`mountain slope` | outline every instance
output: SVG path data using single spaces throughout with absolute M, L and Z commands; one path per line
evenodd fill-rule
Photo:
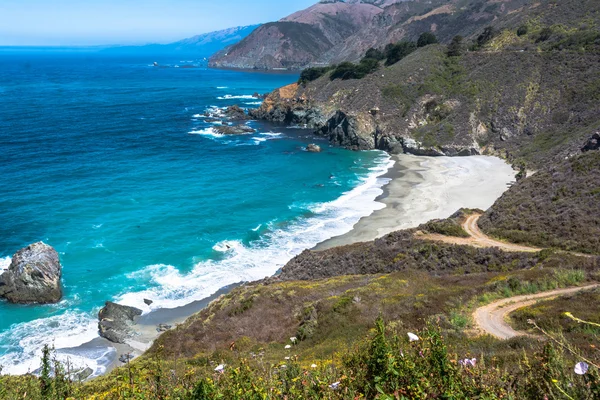
M 226 49 L 212 57 L 210 65 L 214 67 L 247 68 L 267 69 L 282 68 L 298 69 L 313 63 L 318 60 L 320 56 L 371 22 L 374 16 L 382 12 L 382 9 L 371 2 L 354 0 L 346 2 L 338 1 L 323 1 L 307 9 L 293 14 L 277 22 L 265 24 L 239 43 Z
M 236 27 L 218 31 L 206 33 L 169 44 L 162 45 L 158 44 L 152 44 L 144 46 L 126 46 L 107 49 L 105 52 L 116 54 L 147 54 L 151 55 L 170 54 L 179 54 L 203 56 L 209 56 L 223 49 L 240 41 L 253 32 L 253 31 L 261 25 L 249 25 L 251 26 Z

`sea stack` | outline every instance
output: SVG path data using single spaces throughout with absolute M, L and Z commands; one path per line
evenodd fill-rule
M 62 269 L 57 251 L 50 246 L 42 242 L 38 242 L 30 245 L 20 250 L 12 256 L 12 261 L 7 271 L 0 275 L 0 297 L 12 303 L 23 304 L 49 304 L 58 302 L 62 297 L 62 289 L 60 281 L 62 273 Z
M 309 152 L 318 153 L 322 151 L 320 146 L 319 146 L 315 144 L 308 144 L 306 150 Z

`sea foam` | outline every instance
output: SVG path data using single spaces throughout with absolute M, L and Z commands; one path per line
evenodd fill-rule
M 7 256 L 8 257 L 0 258 L 0 273 L 1 273 L 6 270 L 8 270 L 9 267 L 12 261 L 11 257 Z
M 332 202 L 314 204 L 310 207 L 313 212 L 311 216 L 299 218 L 284 226 L 267 223 L 269 229 L 256 241 L 249 245 L 244 245 L 238 241 L 226 241 L 215 244 L 213 249 L 224 254 L 220 259 L 202 261 L 196 264 L 190 273 L 182 273 L 172 265 L 156 265 L 147 267 L 129 277 L 149 279 L 153 288 L 138 292 L 127 293 L 117 298 L 119 303 L 145 309 L 143 299 L 148 298 L 154 299 L 153 308 L 174 308 L 209 297 L 223 287 L 240 282 L 259 280 L 274 274 L 293 257 L 325 240 L 349 232 L 358 220 L 386 206 L 373 200 L 383 193 L 382 188 L 390 179 L 380 177 L 395 163 L 389 157 L 382 155 L 376 168 L 367 176 L 363 177 L 359 185 Z
M 251 95 L 230 95 L 228 94 L 223 96 L 218 96 L 217 99 L 221 100 L 240 99 L 255 99 L 257 98 Z

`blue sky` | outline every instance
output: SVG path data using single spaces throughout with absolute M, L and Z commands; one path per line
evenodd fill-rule
M 0 46 L 48 45 L 57 46 L 115 44 L 167 43 L 206 32 L 242 25 L 249 25 L 277 20 L 296 11 L 314 4 L 318 0 L 0 0 Z

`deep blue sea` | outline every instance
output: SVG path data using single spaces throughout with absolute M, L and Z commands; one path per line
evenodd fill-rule
M 297 75 L 208 70 L 200 60 L 116 58 L 97 54 L 6 52 L 0 52 L 0 269 L 9 267 L 11 254 L 32 242 L 43 241 L 56 248 L 61 257 L 65 295 L 60 304 L 43 306 L 19 306 L 0 301 L 0 362 L 4 373 L 23 373 L 36 368 L 43 343 L 54 344 L 58 349 L 75 346 L 97 337 L 97 312 L 107 299 L 144 309 L 180 306 L 207 297 L 226 285 L 270 276 L 294 256 L 324 240 L 349 231 L 359 218 L 382 206 L 374 201 L 385 180 L 377 177 L 386 171 L 390 160 L 381 152 L 354 152 L 332 147 L 306 130 L 248 122 L 258 133 L 223 137 L 215 134 L 203 117 L 204 111 L 238 104 L 243 107 L 257 107 L 261 102 L 250 95 L 256 92 L 263 93 L 296 80 Z M 323 153 L 308 153 L 303 148 L 313 141 L 324 147 Z M 144 297 L 155 301 L 150 308 L 143 303 Z M 151 66 L 155 60 L 163 67 Z

